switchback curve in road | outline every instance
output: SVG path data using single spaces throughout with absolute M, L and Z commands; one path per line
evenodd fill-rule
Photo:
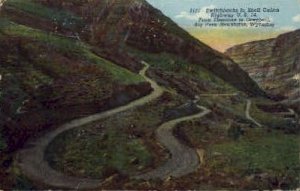
M 186 175 L 195 171 L 199 166 L 199 158 L 195 149 L 193 149 L 179 142 L 173 134 L 173 130 L 176 125 L 181 122 L 203 117 L 211 112 L 211 111 L 206 108 L 201 106 L 196 106 L 203 111 L 196 114 L 172 120 L 162 124 L 156 131 L 156 136 L 159 142 L 171 153 L 171 157 L 166 163 L 159 167 L 151 171 L 144 174 L 133 177 L 133 178 L 138 179 L 143 179 L 147 180 L 156 178 L 163 179 L 170 177 L 180 177 Z
M 163 90 L 157 83 L 146 76 L 146 72 L 150 66 L 147 63 L 143 62 L 145 66 L 139 73 L 146 81 L 150 83 L 153 90 L 150 94 L 146 96 L 129 103 L 129 104 L 112 109 L 101 113 L 78 119 L 76 119 L 63 125 L 39 138 L 33 141 L 27 143 L 24 148 L 17 153 L 17 164 L 20 168 L 23 174 L 27 177 L 32 180 L 52 187 L 72 189 L 91 189 L 97 188 L 101 186 L 101 181 L 96 179 L 91 179 L 79 178 L 68 176 L 51 168 L 47 162 L 44 157 L 44 153 L 48 145 L 59 135 L 67 131 L 110 116 L 145 104 L 161 96 L 163 92 Z
M 146 81 L 150 83 L 153 90 L 149 95 L 134 101 L 124 106 L 123 106 L 97 114 L 74 120 L 61 126 L 55 130 L 33 141 L 27 142 L 26 147 L 17 153 L 17 164 L 20 168 L 23 174 L 30 179 L 48 186 L 57 188 L 76 189 L 94 189 L 101 188 L 103 181 L 98 179 L 80 178 L 69 176 L 57 171 L 50 167 L 44 157 L 44 153 L 48 145 L 59 135 L 69 130 L 110 116 L 145 104 L 157 98 L 162 95 L 163 90 L 157 83 L 146 76 L 146 72 L 150 66 L 147 63 L 143 62 L 145 66 L 139 73 Z M 200 113 L 193 115 L 179 118 L 165 123 L 160 126 L 157 131 L 157 137 L 159 142 L 169 150 L 172 155 L 168 162 L 164 165 L 146 174 L 134 177 L 134 178 L 145 179 L 155 178 L 157 177 L 162 179 L 170 176 L 179 177 L 195 171 L 199 165 L 199 159 L 195 150 L 186 146 L 181 144 L 174 136 L 172 132 L 175 125 L 183 121 L 191 120 L 195 118 L 200 118 L 211 112 L 211 111 L 201 106 L 197 107 L 202 110 Z

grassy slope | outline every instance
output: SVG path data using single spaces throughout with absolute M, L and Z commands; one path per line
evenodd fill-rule
M 241 174 L 243 177 L 258 174 L 267 173 L 269 178 L 278 180 L 285 184 L 285 189 L 295 188 L 298 186 L 300 170 L 299 157 L 299 137 L 295 135 L 285 135 L 280 132 L 267 133 L 260 129 L 249 131 L 246 136 L 242 137 L 239 141 L 233 141 L 212 145 L 209 149 L 211 153 L 220 153 L 223 157 L 210 156 L 209 161 L 210 168 L 223 171 L 230 174 Z M 271 182 L 260 183 L 263 181 L 258 181 L 255 187 L 265 189 Z M 272 185 L 275 186 L 283 186 L 281 185 Z
M 232 166 L 236 166 L 239 170 L 252 170 L 254 171 L 249 173 L 255 173 L 255 171 L 264 170 L 269 170 L 279 172 L 285 171 L 287 167 L 295 168 L 299 168 L 298 153 L 299 147 L 298 142 L 300 138 L 295 135 L 284 135 L 280 133 L 276 132 L 270 133 L 264 133 L 262 129 L 257 129 L 251 131 L 248 136 L 243 137 L 237 142 L 232 141 L 224 144 L 219 144 L 212 146 L 213 151 L 220 152 L 226 155 L 227 157 L 232 158 L 231 163 L 226 165 Z
M 112 75 L 113 79 L 121 83 L 129 84 L 136 83 L 143 81 L 142 77 L 112 63 L 99 57 L 91 52 L 89 46 L 81 42 L 66 38 L 58 36 L 50 33 L 48 34 L 40 30 L 27 27 L 23 25 L 19 25 L 10 21 L 5 20 L 1 20 L 0 23 L 1 28 L 1 32 L 7 34 L 20 37 L 24 37 L 31 38 L 40 42 L 50 44 L 50 46 L 53 46 L 63 53 L 70 54 L 75 57 L 84 58 L 88 61 L 99 65 Z
M 46 153 L 51 165 L 63 172 L 77 176 L 99 178 L 106 178 L 117 172 L 131 174 L 140 170 L 141 170 L 151 162 L 151 155 L 144 145 L 142 144 L 142 140 L 138 139 L 128 139 L 125 134 L 120 134 L 119 129 L 107 129 L 103 132 L 95 131 L 91 131 L 90 129 L 84 130 L 81 128 L 74 131 L 66 133 L 57 137 L 54 143 L 50 145 Z M 138 164 L 133 164 L 133 161 L 138 161 Z
M 9 103 L 5 109 L 6 113 L 1 113 L 1 122 L 17 115 L 17 111 L 32 95 L 37 96 L 38 88 L 42 86 L 50 86 L 58 80 L 69 76 L 71 85 L 66 81 L 63 88 L 58 89 L 57 94 L 62 93 L 78 92 L 81 86 L 86 88 L 89 94 L 91 101 L 97 97 L 108 97 L 100 90 L 111 89 L 117 84 L 124 85 L 138 84 L 144 81 L 142 77 L 108 61 L 92 53 L 89 46 L 75 40 L 66 38 L 22 25 L 17 24 L 5 19 L 0 19 L 0 40 L 4 43 L 9 42 L 8 39 L 21 44 L 25 47 L 27 53 L 22 52 L 18 53 L 14 52 L 13 47 L 9 50 L 13 52 L 2 57 L 2 63 L 0 70 L 2 76 L 1 91 L 1 102 Z M 81 60 L 91 65 L 72 64 L 74 63 L 60 63 L 65 61 L 58 58 L 51 58 L 51 52 L 59 52 L 63 59 L 70 57 L 70 60 Z M 0 138 L 0 150 L 4 149 L 6 145 L 4 140 Z M 26 60 L 26 58 L 21 58 L 20 54 L 27 54 L 34 60 Z M 98 92 L 90 92 L 89 89 L 94 87 Z M 71 83 L 77 83 L 78 90 L 75 90 L 75 86 Z M 46 55 L 38 57 L 30 54 Z M 78 100 L 80 102 L 87 102 L 90 100 Z M 84 81 L 84 78 L 89 78 L 89 81 Z M 89 72 L 90 76 L 83 77 Z M 77 74 L 81 73 L 81 77 Z M 69 96 L 71 100 L 75 100 Z

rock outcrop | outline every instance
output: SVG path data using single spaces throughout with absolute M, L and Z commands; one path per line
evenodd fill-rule
M 300 98 L 300 30 L 296 30 L 279 36 L 277 38 L 259 41 L 251 42 L 235 46 L 226 51 L 226 55 L 230 56 L 237 63 L 245 70 L 249 73 L 252 78 L 267 92 L 271 95 L 283 98 L 288 102 L 297 102 Z

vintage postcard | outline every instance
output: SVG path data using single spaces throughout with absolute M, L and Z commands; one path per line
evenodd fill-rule
M 300 0 L 100 0 L 0 0 L 0 190 L 296 190 L 300 190 L 300 118 Z

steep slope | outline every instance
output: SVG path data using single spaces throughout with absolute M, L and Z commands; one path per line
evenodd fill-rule
M 109 108 L 113 106 L 120 105 L 144 95 L 151 91 L 150 85 L 143 81 L 141 77 L 98 56 L 90 51 L 89 46 L 64 37 L 48 34 L 42 31 L 14 23 L 10 21 L 1 19 L 0 22 L 0 41 L 1 45 L 0 50 L 1 97 L 0 101 L 1 107 L 1 127 L 3 127 L 7 138 L 8 148 L 14 150 L 24 143 L 27 137 L 37 132 L 42 129 L 48 128 L 67 120 L 84 115 L 91 114 Z
M 180 57 L 187 60 L 190 64 L 199 65 L 203 67 L 240 90 L 253 95 L 261 95 L 263 94 L 256 85 L 256 84 L 252 82 L 245 72 L 240 69 L 236 64 L 222 55 L 192 37 L 159 11 L 144 1 L 132 1 L 128 3 L 124 1 L 116 1 L 108 11 L 113 15 L 108 15 L 110 17 L 115 17 L 117 22 L 117 28 L 118 34 L 117 38 L 119 43 L 123 41 L 127 45 L 143 51 L 158 53 L 164 52 L 179 56 Z M 126 17 L 116 17 L 115 10 L 119 10 L 126 13 Z M 96 35 L 103 39 L 109 39 L 110 33 L 107 35 Z M 110 25 L 109 21 L 105 26 Z M 99 24 L 103 22 L 101 18 Z
M 300 96 L 300 30 L 296 30 L 296 31 L 280 35 L 278 38 L 252 42 L 233 47 L 227 50 L 226 54 L 236 61 L 243 69 L 247 71 L 254 80 L 258 82 L 261 87 L 269 93 L 275 95 L 286 98 L 289 100 L 299 100 Z
M 72 1 L 68 0 L 62 1 L 58 1 L 38 0 L 34 1 L 28 0 L 23 1 L 19 0 L 10 0 L 4 6 L 4 14 L 19 23 L 34 25 L 33 27 L 38 27 L 48 31 L 57 32 L 82 39 L 101 48 L 95 51 L 110 59 L 114 59 L 122 56 L 128 58 L 128 47 L 144 51 L 155 53 L 168 53 L 186 60 L 192 65 L 199 65 L 238 89 L 245 92 L 250 95 L 264 95 L 255 82 L 236 64 L 232 60 L 201 43 L 179 27 L 175 23 L 165 16 L 158 10 L 154 8 L 144 0 L 130 0 L 126 1 L 120 0 L 107 1 L 99 0 L 88 1 L 86 0 Z M 122 64 L 124 66 L 137 71 L 138 67 L 132 64 Z M 67 10 L 67 14 L 63 14 L 59 11 L 50 11 L 49 7 L 55 10 Z M 44 11 L 34 12 L 37 8 Z M 35 18 L 36 14 L 40 18 Z M 109 48 L 110 53 L 106 53 Z M 32 19 L 36 21 L 32 23 Z

